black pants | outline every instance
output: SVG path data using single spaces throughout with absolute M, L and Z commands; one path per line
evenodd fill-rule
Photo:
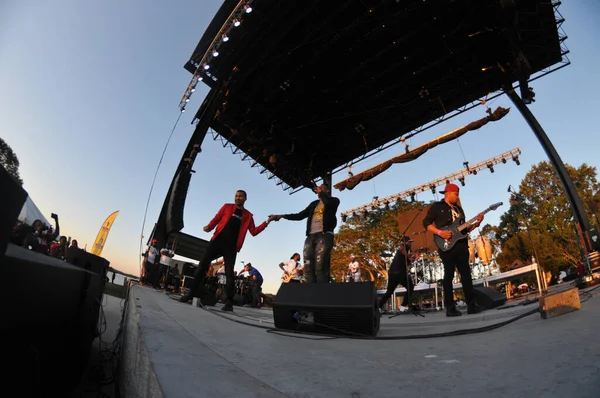
M 217 237 L 215 240 L 211 241 L 199 264 L 194 274 L 194 278 L 191 290 L 193 297 L 201 297 L 203 287 L 211 262 L 219 257 L 223 257 L 225 269 L 226 281 L 225 287 L 227 304 L 233 304 L 234 292 L 234 268 L 237 254 L 235 241 L 231 242 Z
M 154 265 L 154 270 L 152 274 L 151 275 L 151 280 L 149 281 L 154 287 L 159 288 L 160 286 L 160 281 L 162 277 L 166 267 L 164 264 L 158 264 Z
M 455 269 L 457 269 L 461 278 L 461 282 L 467 303 L 468 304 L 474 301 L 471 271 L 469 264 L 469 259 L 468 244 L 467 240 L 460 240 L 453 248 L 448 251 L 439 250 L 439 255 L 444 265 L 443 291 L 444 293 L 444 304 L 446 308 L 454 307 L 453 286 L 453 278 Z
M 261 306 L 262 288 L 262 282 L 258 283 L 254 283 L 252 287 L 252 306 L 256 307 L 260 307 Z
M 144 268 L 145 272 L 144 273 L 144 277 L 142 281 L 143 283 L 150 284 L 152 283 L 152 278 L 154 274 L 155 269 L 157 265 L 148 261 L 144 261 Z
M 303 252 L 305 269 L 304 270 L 306 281 L 308 283 L 329 283 L 330 261 L 330 254 L 333 246 L 334 238 L 333 234 L 329 233 L 317 233 L 308 235 L 305 241 Z
M 379 302 L 379 308 L 383 308 L 383 307 L 391 296 L 393 295 L 395 290 L 399 284 L 407 288 L 407 291 L 403 298 L 402 306 L 409 306 L 409 295 L 413 296 L 412 295 L 414 288 L 414 284 L 411 278 L 408 277 L 406 272 L 401 272 L 399 273 L 388 273 L 388 278 L 387 289 L 385 293 L 381 298 Z

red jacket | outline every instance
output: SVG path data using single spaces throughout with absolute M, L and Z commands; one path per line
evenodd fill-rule
M 237 252 L 239 252 L 243 245 L 246 234 L 249 231 L 254 237 L 265 229 L 267 225 L 266 221 L 258 226 L 255 226 L 253 215 L 247 210 L 245 208 L 242 212 L 242 217 L 239 234 L 236 247 Z M 236 204 L 224 204 L 215 217 L 207 225 L 210 231 L 216 226 L 215 232 L 211 240 L 214 240 L 225 227 L 236 210 Z

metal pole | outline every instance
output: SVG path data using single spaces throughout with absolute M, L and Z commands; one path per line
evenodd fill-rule
M 505 88 L 505 92 L 520 112 L 538 139 L 542 147 L 545 151 L 559 178 L 573 210 L 574 219 L 579 225 L 583 235 L 583 242 L 586 254 L 592 251 L 589 238 L 589 222 L 581 201 L 574 186 L 573 182 L 567 171 L 565 166 L 553 145 L 542 127 L 529 109 L 513 89 L 512 85 Z M 588 262 L 588 272 L 590 271 Z M 587 262 L 584 257 L 585 264 Z

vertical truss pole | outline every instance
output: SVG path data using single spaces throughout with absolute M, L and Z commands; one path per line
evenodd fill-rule
M 572 180 L 568 173 L 564 164 L 546 133 L 533 114 L 514 90 L 511 85 L 505 88 L 505 92 L 520 112 L 536 136 L 545 151 L 559 178 L 567 195 L 569 201 L 572 207 L 575 219 L 581 231 L 583 239 L 583 246 L 585 250 L 585 254 L 589 254 L 592 250 L 590 243 L 590 231 L 589 222 L 580 198 L 579 197 Z M 589 264 L 585 258 L 583 263 Z

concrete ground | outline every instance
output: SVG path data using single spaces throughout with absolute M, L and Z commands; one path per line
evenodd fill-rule
M 536 309 L 537 304 L 500 310 L 489 310 L 477 315 L 447 318 L 440 313 L 427 313 L 425 318 L 403 315 L 390 319 L 384 316 L 379 337 L 388 338 L 371 340 L 302 335 L 266 329 L 272 327 L 272 314 L 267 310 L 237 308 L 234 314 L 219 312 L 218 307 L 207 310 L 180 303 L 153 289 L 134 285 L 131 291 L 125 332 L 121 373 L 121 396 L 128 397 L 356 397 L 365 396 L 382 397 L 440 395 L 446 397 L 596 397 L 600 396 L 600 344 L 598 336 L 600 325 L 600 288 L 582 297 L 582 310 L 545 320 L 536 313 L 491 331 L 447 337 L 411 338 L 499 324 Z

